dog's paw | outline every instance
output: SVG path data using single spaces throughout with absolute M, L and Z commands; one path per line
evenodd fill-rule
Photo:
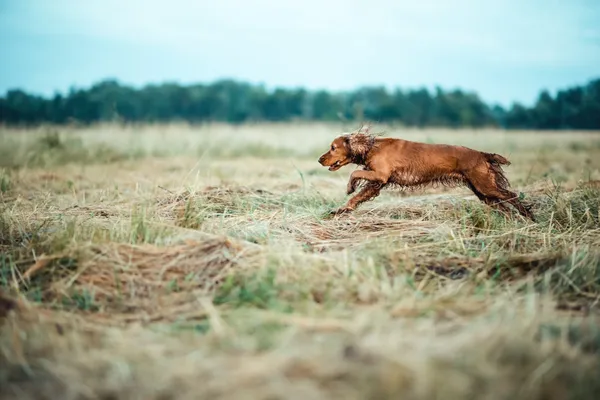
M 353 211 L 354 211 L 354 209 L 349 207 L 341 207 L 340 209 L 334 210 L 330 212 L 330 215 L 340 215 L 349 213 Z

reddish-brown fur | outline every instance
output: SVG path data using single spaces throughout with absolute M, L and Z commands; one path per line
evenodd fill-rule
M 393 138 L 383 138 L 363 133 L 353 133 L 340 136 L 334 139 L 328 152 L 324 153 L 318 160 L 321 165 L 328 166 L 330 171 L 335 171 L 343 166 L 351 163 L 363 166 L 363 170 L 357 170 L 352 173 L 347 186 L 347 194 L 352 194 L 357 188 L 359 182 L 365 182 L 364 187 L 354 197 L 350 198 L 345 206 L 332 213 L 337 214 L 353 211 L 358 205 L 377 196 L 384 187 L 418 188 L 429 184 L 438 183 L 453 186 L 465 186 L 471 189 L 481 201 L 504 212 L 510 211 L 506 203 L 512 204 L 523 216 L 535 220 L 531 211 L 520 202 L 516 193 L 509 190 L 509 183 L 502 170 L 502 165 L 510 165 L 509 161 L 501 155 L 483 152 L 460 146 L 440 144 L 428 144 Z

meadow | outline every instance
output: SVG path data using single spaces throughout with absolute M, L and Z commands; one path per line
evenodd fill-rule
M 347 179 L 354 165 L 331 173 L 316 161 L 336 135 L 357 127 L 341 124 L 173 125 L 14 128 L 0 128 L 0 397 L 24 399 L 398 399 L 589 399 L 600 397 L 600 184 L 600 132 L 410 129 L 391 126 L 373 126 L 387 136 L 434 143 L 458 144 L 506 156 L 513 164 L 504 168 L 513 188 L 533 207 L 536 224 L 515 214 L 509 219 L 484 205 L 467 189 L 430 188 L 413 192 L 386 191 L 351 214 L 332 218 L 327 213 L 344 204 Z

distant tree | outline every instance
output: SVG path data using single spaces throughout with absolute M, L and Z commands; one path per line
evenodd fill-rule
M 312 117 L 317 120 L 327 121 L 338 120 L 338 114 L 343 112 L 344 110 L 342 103 L 340 99 L 326 91 L 321 90 L 314 94 L 312 101 Z
M 600 129 L 600 78 L 580 87 L 575 87 L 560 91 L 553 98 L 548 91 L 542 91 L 533 107 L 529 108 L 517 103 L 505 111 L 502 107 L 486 105 L 476 94 L 458 90 L 446 91 L 437 86 L 433 94 L 424 88 L 404 91 L 398 88 L 391 92 L 382 86 L 364 87 L 349 92 L 335 93 L 322 90 L 310 92 L 301 88 L 291 89 L 279 88 L 269 91 L 261 85 L 253 85 L 233 80 L 221 80 L 208 84 L 180 85 L 173 82 L 147 86 L 137 89 L 124 85 L 113 79 L 105 79 L 86 89 L 71 88 L 67 94 L 57 94 L 47 99 L 16 89 L 7 91 L 0 99 L 0 123 L 11 125 L 33 125 L 45 122 L 62 124 L 73 120 L 86 124 L 104 121 L 139 122 L 164 122 L 181 120 L 197 123 L 216 121 L 224 122 L 313 120 L 330 121 L 341 119 L 366 120 L 387 123 L 401 123 L 408 126 L 425 127 L 429 126 L 468 127 L 500 126 L 509 129 Z
M 557 102 L 554 100 L 548 92 L 544 90 L 540 94 L 532 111 L 531 109 L 534 127 L 541 129 L 557 129 L 560 125 L 560 116 L 558 112 Z

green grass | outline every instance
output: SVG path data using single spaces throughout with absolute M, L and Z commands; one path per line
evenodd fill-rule
M 130 158 L 134 158 L 135 154 L 127 154 L 121 153 L 109 145 L 97 145 L 91 148 L 85 145 L 82 139 L 78 137 L 67 137 L 56 131 L 50 131 L 33 138 L 2 137 L 0 144 L 0 166 L 11 169 L 29 167 L 50 167 L 73 163 L 109 163 L 121 161 Z
M 80 132 L 61 127 L 35 132 L 0 132 L 0 304 L 0 395 L 39 397 L 49 390 L 74 397 L 123 398 L 416 398 L 484 398 L 497 399 L 588 398 L 598 391 L 599 344 L 598 305 L 600 294 L 600 189 L 579 183 L 600 178 L 600 150 L 597 135 L 522 133 L 439 131 L 394 131 L 390 133 L 416 140 L 462 144 L 510 156 L 509 180 L 533 207 L 538 223 L 499 214 L 460 189 L 445 192 L 435 189 L 401 195 L 388 190 L 347 217 L 329 218 L 328 212 L 342 205 L 350 167 L 332 174 L 315 161 L 339 129 L 325 126 L 268 125 L 243 127 L 211 126 L 194 130 L 185 126 L 124 128 L 96 127 Z M 15 312 L 5 312 L 16 298 L 22 302 Z

